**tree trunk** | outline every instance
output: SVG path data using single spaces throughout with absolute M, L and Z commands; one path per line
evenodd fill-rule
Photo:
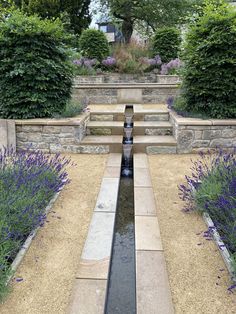
M 134 22 L 130 19 L 124 19 L 122 25 L 122 31 L 124 38 L 126 44 L 130 43 L 131 37 L 132 37 Z

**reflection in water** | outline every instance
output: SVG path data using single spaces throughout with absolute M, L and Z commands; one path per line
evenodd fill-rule
M 112 256 L 112 262 L 110 272 L 110 276 L 107 299 L 106 314 L 136 314 L 136 296 L 135 292 L 136 288 L 135 269 L 135 247 L 134 224 L 134 201 L 133 178 L 126 178 L 122 177 L 120 185 L 120 194 L 118 202 L 117 215 L 116 220 L 114 242 Z

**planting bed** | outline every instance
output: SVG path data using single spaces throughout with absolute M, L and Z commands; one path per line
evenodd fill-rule
M 149 156 L 149 160 L 153 186 L 157 203 L 158 216 L 169 276 L 175 310 L 177 314 L 188 313 L 194 314 L 205 313 L 234 313 L 236 304 L 234 295 L 227 290 L 231 283 L 227 269 L 214 242 L 205 240 L 203 234 L 207 229 L 201 215 L 196 213 L 186 214 L 182 212 L 184 204 L 179 198 L 177 185 L 184 183 L 184 174 L 191 175 L 191 157 L 194 161 L 200 157 L 193 155 L 163 155 L 161 156 Z
M 47 222 L 43 228 L 39 231 L 12 281 L 12 286 L 13 290 L 9 295 L 3 304 L 0 305 L 0 314 L 16 314 L 21 313 L 28 314 L 59 313 L 64 314 L 68 305 L 70 296 L 76 273 L 81 252 L 87 232 L 88 227 L 96 200 L 106 162 L 107 156 L 96 156 L 74 155 L 71 160 L 77 164 L 68 168 L 68 172 L 71 182 L 61 193 L 53 208 L 53 211 L 48 215 Z M 18 283 L 17 278 L 24 279 Z M 89 189 L 90 185 L 94 188 Z

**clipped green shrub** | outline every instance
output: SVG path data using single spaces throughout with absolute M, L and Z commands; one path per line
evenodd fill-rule
M 206 12 L 203 16 L 199 18 L 198 22 L 192 26 L 187 36 L 187 39 L 184 58 L 185 64 L 185 69 L 183 78 L 182 97 L 183 99 L 180 107 L 187 112 L 202 113 L 212 118 L 236 118 L 236 13 L 232 10 L 222 11 L 224 10 L 212 11 Z
M 3 22 L 0 23 L 0 117 L 5 118 L 32 118 L 49 117 L 56 113 L 63 111 L 71 94 L 72 82 L 72 68 L 65 49 L 63 43 L 66 37 L 62 24 L 58 21 L 41 20 L 38 16 L 27 16 L 17 10 L 8 18 Z
M 93 29 L 88 29 L 83 31 L 79 41 L 79 45 L 81 50 L 81 54 L 85 57 L 91 59 L 96 59 L 101 62 L 103 59 L 109 56 L 109 44 L 107 39 L 105 35 L 102 31 Z
M 180 46 L 181 41 L 180 32 L 179 30 L 173 27 L 164 27 L 157 30 L 153 38 L 152 49 L 152 55 L 154 56 L 158 55 L 160 56 L 163 63 L 168 63 L 170 60 L 175 59 L 178 57 Z

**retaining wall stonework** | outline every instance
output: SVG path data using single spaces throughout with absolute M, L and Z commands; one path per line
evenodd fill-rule
M 16 144 L 18 150 L 23 149 L 28 149 L 32 150 L 39 149 L 47 153 L 67 152 L 74 153 L 80 153 L 82 149 L 80 143 L 86 134 L 86 130 L 87 124 L 89 120 L 89 114 L 84 114 L 78 118 L 57 120 L 49 119 L 20 120 L 16 120 Z
M 173 126 L 173 133 L 175 138 L 177 142 L 177 153 L 195 153 L 201 151 L 205 151 L 219 147 L 226 149 L 233 149 L 236 145 L 236 120 L 222 120 L 212 119 L 206 120 L 190 118 L 185 118 L 178 116 L 175 112 L 171 111 L 170 114 L 170 120 Z
M 98 104 L 106 104 L 129 103 L 165 103 L 169 96 L 176 96 L 178 92 L 178 85 L 173 84 L 153 85 L 146 85 L 148 84 L 138 85 L 133 84 L 127 85 L 123 85 L 102 84 L 94 85 L 79 85 L 74 87 L 73 92 L 73 99 L 83 103 Z
M 137 74 L 127 74 L 111 73 L 107 73 L 109 74 L 105 74 L 93 76 L 77 76 L 74 81 L 75 86 L 76 85 L 83 84 L 91 84 L 112 83 L 130 83 L 128 84 L 137 83 L 152 83 L 171 84 L 175 84 L 180 82 L 180 80 L 179 76 L 175 75 L 158 75 L 154 73 L 148 73 L 143 75 Z

